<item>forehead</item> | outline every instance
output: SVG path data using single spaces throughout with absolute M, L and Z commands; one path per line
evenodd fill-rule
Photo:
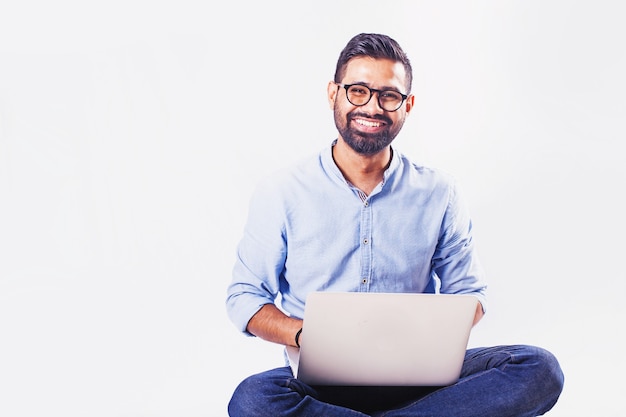
M 345 74 L 342 81 L 347 84 L 356 83 L 365 83 L 372 87 L 395 87 L 401 90 L 406 90 L 406 72 L 404 66 L 399 62 L 388 59 L 379 59 L 368 57 L 355 57 L 348 61 L 345 70 Z

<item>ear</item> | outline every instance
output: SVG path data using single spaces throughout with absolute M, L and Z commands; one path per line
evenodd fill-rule
M 410 113 L 414 106 L 415 96 L 411 94 L 407 98 L 404 105 L 405 107 L 405 111 L 407 115 Z
M 327 97 L 329 104 L 330 109 L 333 110 L 337 96 L 338 90 L 338 86 L 332 81 L 330 81 L 327 86 Z

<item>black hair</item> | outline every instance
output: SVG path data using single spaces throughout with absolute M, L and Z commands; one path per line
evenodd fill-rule
M 365 56 L 377 59 L 389 59 L 403 64 L 406 74 L 406 84 L 408 89 L 407 94 L 410 92 L 413 78 L 412 67 L 409 58 L 400 46 L 397 41 L 386 35 L 369 33 L 362 33 L 353 37 L 344 48 L 341 52 L 338 59 L 334 77 L 334 81 L 338 83 L 345 77 L 346 66 L 351 59 L 356 57 Z

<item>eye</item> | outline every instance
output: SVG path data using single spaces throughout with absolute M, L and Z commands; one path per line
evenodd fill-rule
M 369 89 L 367 89 L 367 87 L 356 85 L 355 86 L 351 86 L 348 91 L 349 91 L 350 94 L 357 95 L 369 95 Z
M 390 90 L 386 90 L 388 91 L 383 91 L 380 93 L 380 97 L 382 100 L 389 101 L 398 101 L 402 99 L 402 96 L 397 92 Z

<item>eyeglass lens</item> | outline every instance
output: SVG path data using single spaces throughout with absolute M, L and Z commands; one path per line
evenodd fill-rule
M 351 85 L 346 87 L 347 98 L 352 105 L 361 106 L 367 104 L 373 95 L 373 91 L 364 85 Z M 395 111 L 400 107 L 403 101 L 403 96 L 398 92 L 391 90 L 387 90 L 381 91 L 375 90 L 378 94 L 378 103 L 381 108 L 387 111 Z

